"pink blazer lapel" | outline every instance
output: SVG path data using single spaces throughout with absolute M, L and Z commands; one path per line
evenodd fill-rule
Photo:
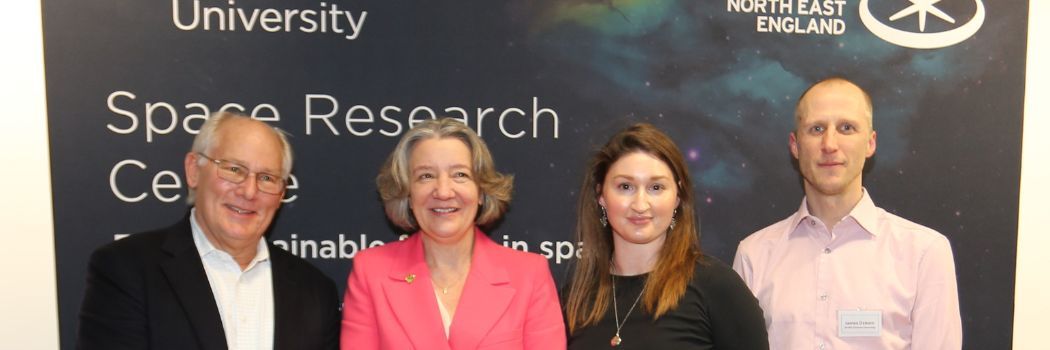
M 422 242 L 418 232 L 407 239 L 398 255 L 395 265 L 391 267 L 388 277 L 383 284 L 383 289 L 388 303 L 404 332 L 416 349 L 450 349 L 445 336 L 428 269 L 424 260 Z
M 450 329 L 450 337 L 449 341 L 454 349 L 475 349 L 498 321 L 508 308 L 516 292 L 510 285 L 507 270 L 501 266 L 504 262 L 492 258 L 490 254 L 498 246 L 479 230 L 475 234 L 475 243 L 470 272 L 466 281 L 465 286 Z

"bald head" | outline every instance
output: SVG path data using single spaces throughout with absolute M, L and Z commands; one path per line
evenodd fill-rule
M 822 80 L 812 85 L 800 96 L 799 101 L 796 107 L 795 116 L 796 130 L 809 112 L 819 108 L 823 100 L 812 96 L 825 96 L 829 94 L 837 94 L 855 98 L 850 99 L 859 103 L 858 108 L 864 112 L 869 128 L 873 128 L 872 118 L 873 114 L 873 109 L 871 99 L 867 92 L 854 83 L 846 79 L 839 77 L 830 77 Z
M 810 87 L 801 97 L 797 109 L 795 130 L 788 135 L 790 151 L 798 161 L 799 169 L 804 179 L 804 187 L 807 197 L 848 198 L 850 203 L 856 203 L 862 193 L 862 173 L 866 159 L 875 154 L 877 136 L 872 127 L 872 112 L 870 98 L 860 87 L 844 79 L 833 78 L 824 80 Z

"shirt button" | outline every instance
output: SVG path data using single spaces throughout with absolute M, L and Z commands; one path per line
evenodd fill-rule
M 818 348 L 821 349 L 825 349 L 825 345 L 823 342 L 819 344 Z
M 826 301 L 828 297 L 827 294 L 823 294 L 819 296 L 821 301 Z
M 808 220 L 811 226 L 815 226 L 816 224 L 815 220 L 811 219 L 809 220 Z
M 826 248 L 823 250 L 824 254 L 829 254 L 831 253 L 831 249 L 830 248 Z

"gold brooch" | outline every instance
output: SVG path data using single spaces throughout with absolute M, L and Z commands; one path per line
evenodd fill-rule
M 405 281 L 410 284 L 414 281 L 416 276 L 413 274 L 409 274 L 405 276 Z

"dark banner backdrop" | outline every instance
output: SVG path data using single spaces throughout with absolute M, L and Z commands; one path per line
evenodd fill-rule
M 855 79 L 873 95 L 879 147 L 864 183 L 879 206 L 942 232 L 951 240 L 956 260 L 967 349 L 1003 349 L 1011 345 L 1027 2 L 942 1 L 929 7 L 903 0 L 819 0 L 631 1 L 537 0 L 432 2 L 388 0 L 328 1 L 223 0 L 101 1 L 43 0 L 44 31 L 62 348 L 72 348 L 88 258 L 93 249 L 122 235 L 169 225 L 187 213 L 181 161 L 206 114 L 225 108 L 243 110 L 290 132 L 297 156 L 294 177 L 269 238 L 312 262 L 343 286 L 355 252 L 399 237 L 383 216 L 373 180 L 380 163 L 412 122 L 438 115 L 461 118 L 489 142 L 500 170 L 517 176 L 511 211 L 490 234 L 497 242 L 546 255 L 559 284 L 576 250 L 572 234 L 577 189 L 587 157 L 612 133 L 630 123 L 646 120 L 668 132 L 686 153 L 696 185 L 705 252 L 729 262 L 741 238 L 794 212 L 803 195 L 787 146 L 796 96 L 814 80 L 833 74 Z

